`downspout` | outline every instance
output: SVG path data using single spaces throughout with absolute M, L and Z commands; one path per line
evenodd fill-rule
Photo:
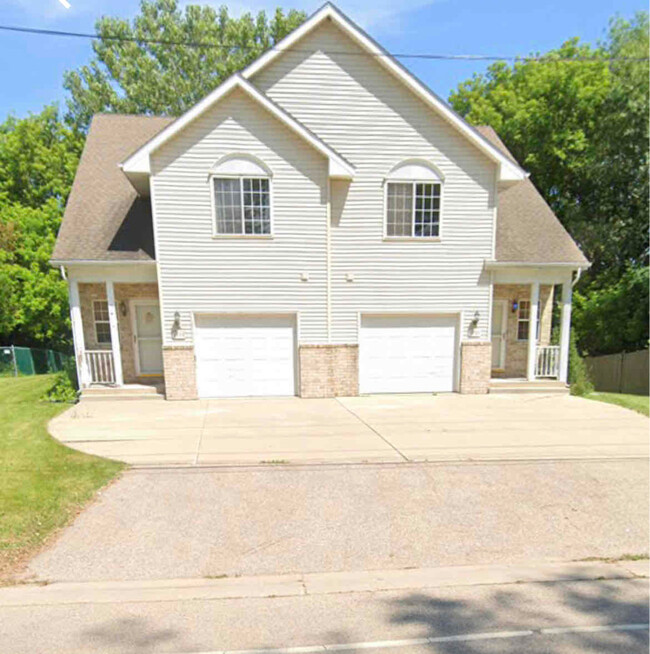
M 65 281 L 67 281 L 67 277 L 64 265 L 61 265 L 60 267 L 60 271 L 62 279 Z
M 326 210 L 326 335 L 327 343 L 331 344 L 331 180 L 328 173 L 327 187 Z
M 579 268 L 578 267 L 576 276 L 571 285 L 573 289 L 576 285 L 580 279 L 582 270 L 583 269 Z

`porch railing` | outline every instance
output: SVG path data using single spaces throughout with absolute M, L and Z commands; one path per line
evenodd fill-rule
M 115 384 L 115 371 L 113 358 L 113 354 L 111 350 L 87 350 L 85 353 L 85 362 L 90 378 L 90 383 Z
M 559 378 L 560 346 L 538 346 L 537 349 L 535 376 L 545 378 Z

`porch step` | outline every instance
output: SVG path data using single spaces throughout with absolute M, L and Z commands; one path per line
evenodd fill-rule
M 95 401 L 121 399 L 122 400 L 157 400 L 164 399 L 164 384 L 151 385 L 139 384 L 128 384 L 120 387 L 113 387 L 105 385 L 97 385 L 84 389 L 81 393 L 81 399 Z
M 556 394 L 569 394 L 569 387 L 563 382 L 555 380 L 539 380 L 535 381 L 519 380 L 493 380 L 489 386 L 489 393 L 509 393 L 520 394 L 533 393 Z

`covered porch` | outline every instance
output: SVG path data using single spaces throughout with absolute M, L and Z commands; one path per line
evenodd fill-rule
M 153 386 L 160 388 L 164 384 L 160 307 L 155 266 L 137 266 L 129 265 L 124 268 L 115 266 L 108 270 L 89 270 L 85 268 L 68 267 L 68 279 L 72 326 L 79 385 L 82 390 L 106 387 L 139 388 Z
M 568 377 L 572 292 L 574 282 L 573 269 L 565 266 L 531 267 L 511 266 L 501 263 L 492 267 L 493 295 L 491 327 L 492 358 L 491 365 L 491 376 L 493 380 L 534 382 L 539 380 L 556 381 L 566 385 Z

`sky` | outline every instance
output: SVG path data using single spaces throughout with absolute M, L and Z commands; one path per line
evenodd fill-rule
M 629 18 L 637 11 L 648 8 L 644 0 L 340 0 L 335 3 L 391 53 L 474 54 L 512 56 L 546 51 L 575 36 L 592 43 L 604 37 L 609 19 L 616 14 Z M 46 104 L 56 101 L 63 107 L 66 99 L 63 83 L 63 74 L 90 61 L 92 54 L 90 40 L 0 32 L 0 122 L 9 114 L 22 116 L 39 111 Z M 69 0 L 71 7 L 67 10 L 59 0 L 1 0 L 0 5 L 0 25 L 25 26 L 58 30 L 92 32 L 96 20 L 103 15 L 132 17 L 138 13 L 139 0 Z M 444 99 L 461 82 L 486 69 L 487 63 L 450 61 L 401 59 L 401 62 Z M 310 14 L 322 4 L 321 0 L 246 0 L 228 1 L 192 0 L 193 4 L 227 5 L 236 17 L 245 11 L 272 10 L 277 6 L 302 9 Z

